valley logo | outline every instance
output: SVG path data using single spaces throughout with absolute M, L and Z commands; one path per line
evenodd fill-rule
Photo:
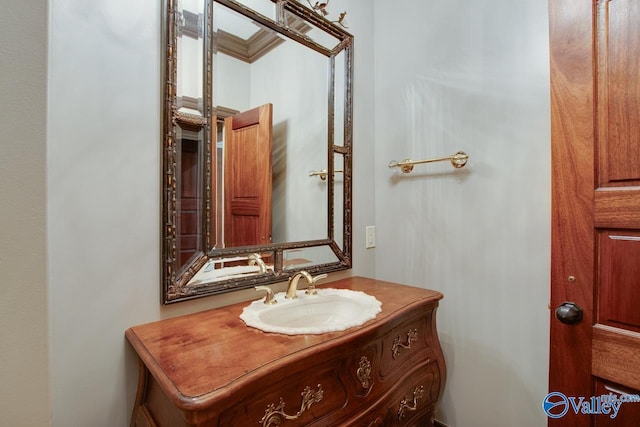
M 640 395 L 624 394 L 619 395 L 612 393 L 599 396 L 593 396 L 589 398 L 581 397 L 568 397 L 564 394 L 560 392 L 552 392 L 547 394 L 542 403 L 542 407 L 548 417 L 556 419 L 565 416 L 571 410 L 576 414 L 583 414 L 587 415 L 600 414 L 608 415 L 612 419 L 616 418 L 621 407 L 622 403 L 640 402 Z

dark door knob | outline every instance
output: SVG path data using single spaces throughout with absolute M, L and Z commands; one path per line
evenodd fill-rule
M 565 324 L 569 324 L 569 325 L 578 323 L 582 320 L 583 316 L 583 312 L 581 308 L 572 302 L 565 302 L 557 308 L 555 312 L 556 318 Z

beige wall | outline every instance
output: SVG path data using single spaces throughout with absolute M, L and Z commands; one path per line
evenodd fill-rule
M 0 276 L 2 280 L 2 293 L 0 300 L 0 424 L 8 426 L 40 426 L 48 424 L 50 412 L 49 393 L 49 355 L 48 334 L 46 234 L 46 95 L 47 17 L 46 2 L 4 2 L 0 19 L 0 198 Z

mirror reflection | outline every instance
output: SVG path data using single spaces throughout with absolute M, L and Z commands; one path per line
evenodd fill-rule
M 327 57 L 293 40 L 288 39 L 219 4 L 214 2 L 214 79 L 213 102 L 215 107 L 239 112 L 225 120 L 223 141 L 218 141 L 219 146 L 223 146 L 224 168 L 217 168 L 218 182 L 225 182 L 220 191 L 225 194 L 217 221 L 224 223 L 224 235 L 216 235 L 216 248 L 230 247 L 328 238 L 327 221 L 328 197 L 326 182 L 319 185 L 316 180 L 308 179 L 308 172 L 314 168 L 327 169 L 328 116 L 329 110 L 327 103 L 330 63 Z M 247 116 L 266 106 L 270 107 L 269 123 L 253 120 Z M 257 138 L 233 136 L 243 131 L 238 126 L 230 126 L 231 121 L 242 124 L 245 133 Z M 233 229 L 243 229 L 245 238 L 239 240 Z M 236 153 L 236 144 L 245 147 L 243 152 Z
M 252 8 L 232 0 L 167 0 L 167 40 L 175 39 L 167 50 L 167 93 L 165 106 L 164 213 L 166 221 L 163 256 L 165 264 L 163 302 L 168 302 L 281 280 L 297 269 L 324 272 L 350 267 L 350 223 L 351 111 L 351 35 L 295 1 L 252 1 Z M 280 16 L 278 23 L 266 16 Z

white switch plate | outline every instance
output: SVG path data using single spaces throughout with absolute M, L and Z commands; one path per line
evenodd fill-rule
M 369 249 L 370 248 L 374 248 L 376 245 L 376 230 L 375 226 L 367 226 L 366 229 L 366 243 L 365 248 Z

